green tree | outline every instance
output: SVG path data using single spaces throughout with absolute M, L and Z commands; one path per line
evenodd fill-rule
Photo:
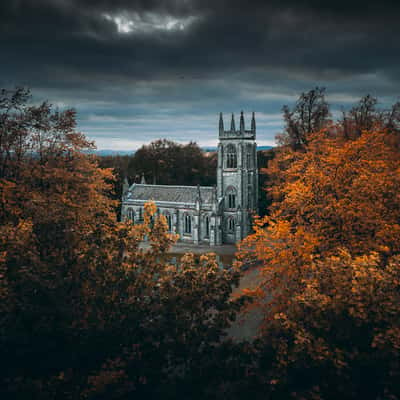
M 183 145 L 165 139 L 161 139 L 141 147 L 130 160 L 128 168 L 128 174 L 132 182 L 133 181 L 139 182 L 143 173 L 147 183 L 186 185 L 211 185 L 215 183 L 216 177 L 216 155 L 207 155 L 193 142 Z

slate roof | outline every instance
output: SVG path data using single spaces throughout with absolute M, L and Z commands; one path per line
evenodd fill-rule
M 202 203 L 207 204 L 211 204 L 213 195 L 214 187 L 181 186 L 163 185 L 139 184 L 133 184 L 130 188 L 127 194 L 126 200 L 141 200 L 145 201 L 150 200 L 167 202 L 186 203 L 195 203 L 198 196 L 198 191 L 200 188 L 200 194 Z

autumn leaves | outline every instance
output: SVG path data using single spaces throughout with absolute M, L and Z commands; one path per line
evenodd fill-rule
M 257 289 L 233 299 L 230 293 L 241 277 L 237 268 L 220 269 L 213 255 L 204 255 L 198 260 L 188 254 L 175 266 L 166 262 L 166 253 L 174 240 L 163 216 L 157 216 L 154 204 L 146 204 L 143 224 L 118 223 L 115 216 L 116 203 L 110 197 L 113 171 L 98 168 L 95 159 L 82 152 L 92 146 L 75 129 L 75 112 L 54 113 L 48 104 L 29 107 L 27 91 L 2 92 L 0 99 L 0 337 L 2 389 L 9 398 L 76 399 L 178 398 L 203 399 L 294 399 L 399 399 L 400 343 L 400 146 L 397 105 L 389 112 L 378 111 L 369 96 L 336 123 L 331 122 L 323 91 L 317 90 L 303 94 L 293 110 L 285 108 L 286 130 L 265 172 L 271 204 L 266 217 L 254 219 L 254 232 L 240 246 L 239 259 L 261 268 L 263 280 Z M 260 305 L 264 316 L 262 328 L 254 341 L 234 343 L 226 339 L 226 331 L 250 295 Z M 145 235 L 151 244 L 146 251 L 139 246 Z
M 396 382 L 399 374 L 400 284 L 399 278 L 400 226 L 400 135 L 398 113 L 398 105 L 393 106 L 391 113 L 374 109 L 376 103 L 368 95 L 341 120 L 336 123 L 328 120 L 323 92 L 312 91 L 303 95 L 292 113 L 286 109 L 287 128 L 281 142 L 286 144 L 276 149 L 274 158 L 265 170 L 270 183 L 268 190 L 272 203 L 268 216 L 255 220 L 254 231 L 241 245 L 243 261 L 252 260 L 261 266 L 264 279 L 254 294 L 263 307 L 265 316 L 260 340 L 264 343 L 263 353 L 273 351 L 274 359 L 272 369 L 275 392 L 293 391 L 292 398 L 398 398 L 399 390 Z M 373 383 L 362 378 L 374 375 Z M 302 376 L 305 369 L 315 376 Z M 268 297 L 272 299 L 265 305 L 261 300 Z M 321 129 L 307 131 L 316 125 Z M 394 117 L 389 124 L 389 115 Z

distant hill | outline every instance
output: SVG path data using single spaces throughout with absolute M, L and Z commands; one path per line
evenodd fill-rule
M 99 156 L 118 156 L 116 155 L 122 156 L 133 155 L 135 152 L 135 150 L 114 150 L 104 149 L 102 150 L 98 150 L 90 151 L 91 154 L 95 154 Z
M 269 150 L 275 147 L 273 146 L 257 146 L 257 150 L 260 151 L 260 150 L 263 151 Z
M 88 152 L 91 154 L 95 154 L 102 157 L 105 156 L 127 156 L 135 154 L 135 150 L 119 150 L 103 149 L 101 150 L 97 150 Z M 213 152 L 217 151 L 217 147 L 216 146 L 213 146 L 209 147 L 202 147 L 203 152 Z M 257 149 L 259 151 L 268 150 L 274 147 L 270 146 L 258 146 Z

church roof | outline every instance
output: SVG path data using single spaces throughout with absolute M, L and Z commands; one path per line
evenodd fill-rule
M 198 197 L 199 189 L 202 203 L 211 204 L 213 195 L 214 187 L 181 186 L 163 185 L 139 184 L 133 184 L 129 190 L 126 199 L 129 200 L 139 200 L 146 201 L 150 200 L 167 202 L 186 203 L 195 203 Z

